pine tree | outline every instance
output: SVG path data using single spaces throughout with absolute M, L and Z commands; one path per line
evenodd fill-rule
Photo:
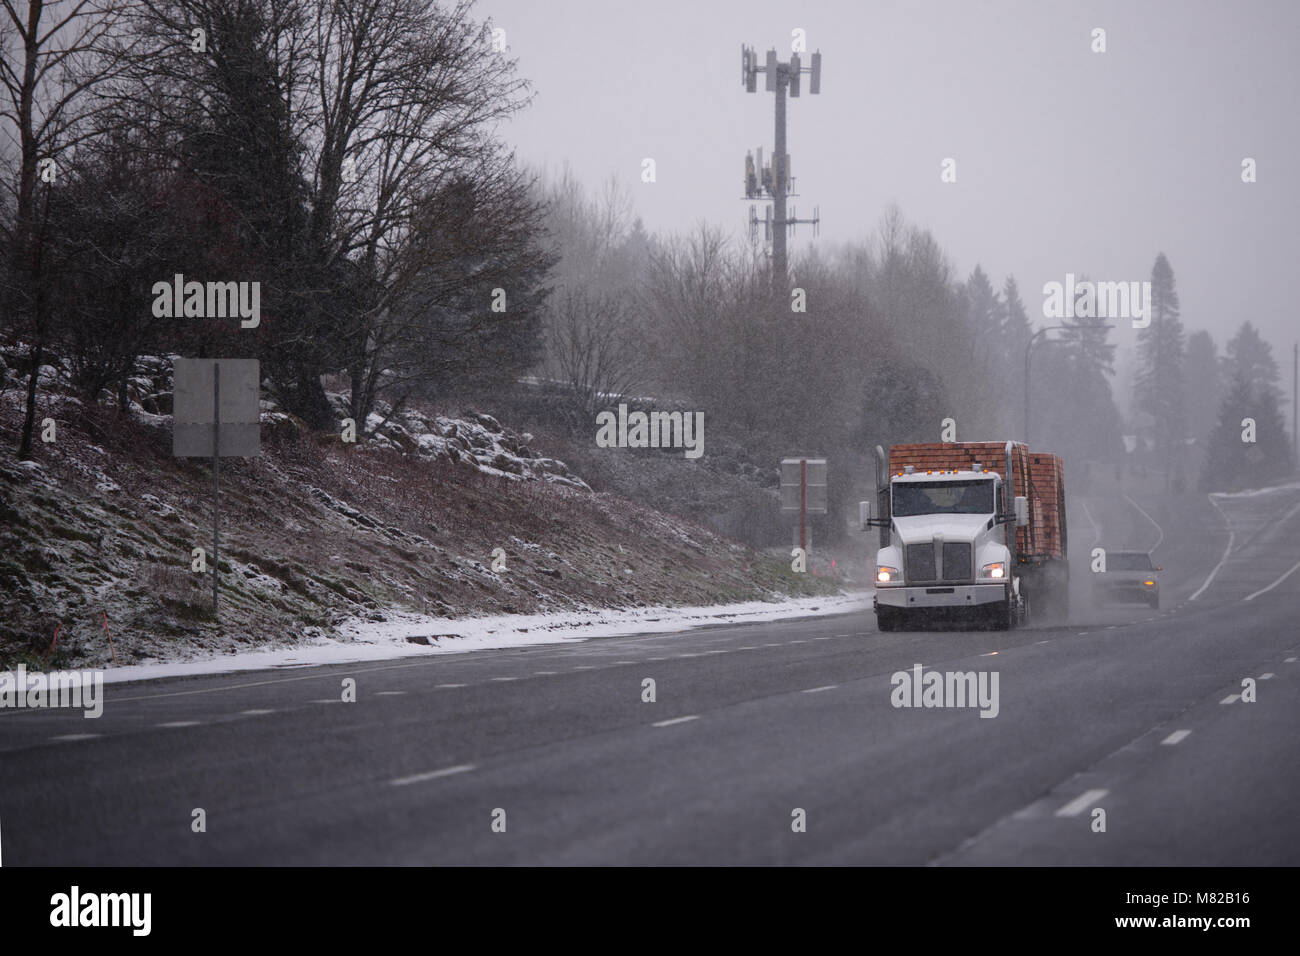
M 1291 467 L 1291 453 L 1282 418 L 1273 396 L 1239 372 L 1234 376 L 1221 408 L 1218 423 L 1209 438 L 1206 459 L 1200 478 L 1201 491 L 1227 491 L 1264 486 L 1289 474 Z
M 1184 382 L 1185 389 L 1184 402 L 1188 426 L 1187 435 L 1191 441 L 1192 457 L 1189 470 L 1199 472 L 1203 467 L 1207 440 L 1215 425 L 1224 395 L 1223 376 L 1216 346 L 1208 331 L 1197 331 L 1187 339 Z
M 1185 355 L 1185 333 L 1180 318 L 1180 309 L 1173 271 L 1163 252 L 1158 255 L 1152 270 L 1150 300 L 1148 304 L 1150 325 L 1139 332 L 1138 365 L 1135 394 L 1137 408 L 1150 414 L 1155 422 L 1157 452 L 1164 465 L 1166 491 L 1170 485 L 1171 472 L 1175 466 L 1181 468 L 1181 461 L 1175 461 L 1175 450 L 1182 448 L 1186 433 L 1186 419 L 1184 407 L 1183 370 Z

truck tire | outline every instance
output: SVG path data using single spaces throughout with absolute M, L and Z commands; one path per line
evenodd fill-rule
M 987 605 L 989 629 L 1001 631 L 1014 629 L 1017 612 L 1010 595 L 1001 601 Z
M 878 607 L 876 610 L 878 630 L 882 632 L 892 632 L 900 629 L 902 622 L 902 612 L 898 609 L 890 607 Z

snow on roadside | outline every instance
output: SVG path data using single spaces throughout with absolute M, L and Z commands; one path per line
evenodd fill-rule
M 1229 499 L 1255 497 L 1279 492 L 1300 489 L 1300 481 L 1291 483 L 1256 489 L 1252 489 L 1235 492 L 1213 492 L 1209 495 L 1214 498 Z
M 691 607 L 651 607 L 620 610 L 595 609 L 587 611 L 529 615 L 502 615 L 454 620 L 388 611 L 389 620 L 379 624 L 357 619 L 339 626 L 345 642 L 322 638 L 298 647 L 219 656 L 193 661 L 145 663 L 104 669 L 104 682 L 116 682 L 386 660 L 556 643 L 576 642 L 594 638 L 679 631 L 708 625 L 758 622 L 865 611 L 870 607 L 870 592 L 792 599 L 773 603 L 757 602 Z M 412 637 L 430 640 L 428 645 L 407 641 Z

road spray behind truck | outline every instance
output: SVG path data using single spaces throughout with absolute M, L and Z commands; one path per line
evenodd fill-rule
M 874 605 L 880 631 L 891 631 L 923 619 L 981 622 L 998 629 L 1009 629 L 1043 613 L 1063 619 L 1068 615 L 1067 537 L 1063 463 L 1058 455 L 1031 452 L 1023 442 L 912 443 L 892 446 L 887 459 L 881 446 L 876 447 L 876 501 L 860 503 L 862 526 L 880 528 Z

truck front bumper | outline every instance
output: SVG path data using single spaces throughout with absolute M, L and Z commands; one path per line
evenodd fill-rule
M 1000 582 L 987 584 L 903 587 L 877 587 L 875 594 L 875 605 L 898 608 L 950 608 L 990 604 L 1002 601 L 1006 598 L 1006 584 Z

